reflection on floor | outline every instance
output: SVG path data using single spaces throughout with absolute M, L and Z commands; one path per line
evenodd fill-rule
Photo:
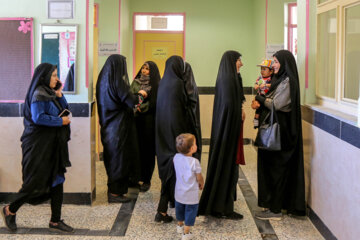
M 47 227 L 50 216 L 50 205 L 44 204 L 36 207 L 28 205 L 22 206 L 17 215 L 17 221 L 19 229 L 17 234 L 10 234 L 4 227 L 4 223 L 0 219 L 0 239 L 98 239 L 165 239 L 181 239 L 181 235 L 176 233 L 176 223 L 164 224 L 155 223 L 154 218 L 160 193 L 160 181 L 155 171 L 150 191 L 141 193 L 134 189 L 129 189 L 129 193 L 133 199 L 131 203 L 121 204 L 108 204 L 106 196 L 106 174 L 102 162 L 97 162 L 97 170 L 96 201 L 90 206 L 64 205 L 62 217 L 68 224 L 76 228 L 76 232 L 72 235 L 55 235 L 49 232 Z M 257 186 L 256 173 L 256 150 L 248 144 L 245 148 L 246 165 L 241 167 L 235 210 L 243 214 L 245 219 L 239 221 L 227 220 L 221 220 L 210 217 L 201 217 L 197 218 L 193 232 L 196 239 L 207 239 L 211 240 L 226 239 L 245 239 L 249 240 L 264 239 L 294 239 L 319 240 L 323 238 L 307 218 L 294 218 L 286 216 L 282 221 L 269 221 L 254 220 L 253 213 L 257 210 L 256 203 Z M 208 154 L 208 147 L 205 147 L 201 162 L 204 176 L 206 176 L 206 170 Z M 168 214 L 175 216 L 174 209 L 170 209 Z

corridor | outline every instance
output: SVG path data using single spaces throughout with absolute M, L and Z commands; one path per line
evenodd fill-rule
M 1 219 L 0 226 L 0 239 L 34 239 L 38 240 L 43 239 L 49 240 L 54 239 L 124 239 L 139 240 L 162 239 L 167 240 L 180 239 L 181 235 L 176 233 L 176 222 L 165 224 L 155 223 L 154 218 L 160 194 L 160 182 L 157 171 L 154 172 L 151 189 L 144 193 L 139 193 L 137 189 L 130 188 L 128 194 L 133 198 L 132 202 L 124 204 L 108 204 L 106 196 L 106 173 L 102 162 L 98 161 L 96 165 L 96 199 L 92 206 L 64 205 L 62 217 L 65 221 L 76 229 L 74 234 L 60 235 L 49 231 L 47 227 L 50 216 L 50 206 L 46 204 L 35 206 L 26 205 L 20 209 L 17 215 L 18 230 L 16 235 L 9 233 Z M 290 239 L 303 240 L 319 240 L 324 239 L 311 222 L 308 217 L 296 218 L 285 215 L 282 221 L 268 221 L 258 220 L 253 217 L 255 212 L 259 210 L 257 204 L 256 149 L 251 145 L 245 145 L 246 166 L 241 166 L 237 191 L 238 199 L 235 203 L 235 211 L 239 212 L 244 215 L 244 219 L 239 221 L 227 220 L 221 220 L 211 217 L 197 217 L 193 232 L 196 239 L 223 240 L 257 240 L 266 239 L 271 240 L 275 239 L 284 240 Z M 201 164 L 204 176 L 206 176 L 206 170 L 208 155 L 208 146 L 204 146 Z M 175 209 L 170 209 L 168 214 L 175 216 Z

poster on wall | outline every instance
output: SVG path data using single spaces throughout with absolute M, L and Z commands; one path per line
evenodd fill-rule
M 272 56 L 278 51 L 284 49 L 284 45 L 282 44 L 267 44 L 266 49 L 266 59 L 272 59 Z
M 113 54 L 118 54 L 118 43 L 110 43 L 100 42 L 98 48 L 98 56 L 109 56 Z
M 154 47 L 156 48 L 152 48 L 152 55 L 153 59 L 159 59 L 166 60 L 168 57 L 168 48 L 166 47 Z
M 73 19 L 74 17 L 74 11 L 73 4 L 74 6 L 73 0 L 48 0 L 48 18 L 51 19 Z

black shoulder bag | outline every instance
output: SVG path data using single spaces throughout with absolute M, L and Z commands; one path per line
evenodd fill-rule
M 277 115 L 274 107 L 274 103 L 272 103 L 271 110 L 271 111 L 265 118 L 260 125 L 254 145 L 261 149 L 267 150 L 270 151 L 277 151 L 281 150 L 280 128 L 278 121 Z M 266 124 L 266 120 L 270 114 L 270 122 Z M 274 115 L 275 117 L 276 122 L 274 122 Z

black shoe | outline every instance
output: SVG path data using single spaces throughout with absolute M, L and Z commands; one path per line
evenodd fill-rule
M 239 220 L 243 219 L 243 215 L 240 214 L 235 212 L 230 213 L 232 214 L 225 215 L 225 218 L 228 219 L 235 220 Z
M 10 215 L 12 214 L 6 215 L 6 206 L 2 209 L 1 213 L 3 217 L 3 221 L 4 221 L 6 227 L 11 231 L 15 231 L 17 230 L 16 219 L 16 215 Z
M 70 226 L 66 224 L 65 224 L 63 220 L 59 220 L 61 221 L 57 222 L 57 225 L 53 225 L 52 223 L 49 223 L 49 227 L 50 231 L 63 232 L 73 233 L 74 231 L 74 229 Z
M 140 185 L 139 190 L 140 188 L 140 192 L 145 192 L 149 190 L 151 186 L 151 183 L 142 183 L 144 184 Z
M 164 217 L 161 213 L 158 212 L 155 217 L 155 221 L 158 222 L 169 223 L 173 221 L 173 217 L 168 215 L 167 213 Z
M 108 203 L 126 203 L 131 201 L 131 199 L 123 195 L 121 195 L 115 196 L 110 193 L 108 193 Z

